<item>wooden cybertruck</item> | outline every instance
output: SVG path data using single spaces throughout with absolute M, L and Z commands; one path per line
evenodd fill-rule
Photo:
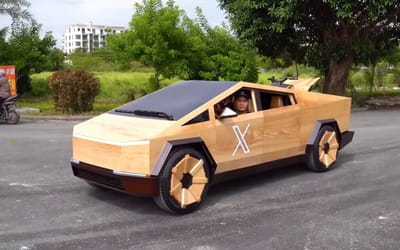
M 316 79 L 292 80 L 284 87 L 270 86 L 245 82 L 209 81 L 183 81 L 169 86 L 77 125 L 73 128 L 73 154 L 71 162 L 74 175 L 92 184 L 136 195 L 152 196 L 162 209 L 175 213 L 187 213 L 193 211 L 204 201 L 210 185 L 227 178 L 260 171 L 277 165 L 286 165 L 290 162 L 303 160 L 311 170 L 322 172 L 331 169 L 336 161 L 339 151 L 352 140 L 354 132 L 349 130 L 351 98 L 317 93 L 308 91 Z M 239 91 L 246 91 L 249 95 L 249 113 L 238 115 L 227 107 L 221 109 L 221 103 L 225 100 L 229 100 Z

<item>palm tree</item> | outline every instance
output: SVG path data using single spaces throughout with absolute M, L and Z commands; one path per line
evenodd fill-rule
M 28 1 L 24 0 L 0 0 L 0 15 L 9 15 L 12 19 L 13 23 L 19 22 L 22 21 L 28 21 L 34 23 L 35 21 L 32 16 L 27 9 L 31 5 Z

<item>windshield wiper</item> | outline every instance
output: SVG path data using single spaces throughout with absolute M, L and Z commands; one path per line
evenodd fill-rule
M 116 109 L 115 112 L 126 113 L 131 113 L 137 115 L 145 116 L 149 116 L 163 118 L 169 120 L 174 120 L 172 115 L 168 114 L 164 112 L 153 111 L 141 110 L 133 110 Z

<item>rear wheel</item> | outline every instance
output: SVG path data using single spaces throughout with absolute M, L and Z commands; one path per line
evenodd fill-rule
M 306 157 L 307 157 L 306 163 L 308 168 L 313 171 L 322 172 L 328 171 L 333 165 L 336 161 L 338 153 L 339 148 L 339 144 L 337 134 L 335 130 L 332 126 L 326 125 L 321 128 L 311 149 L 307 153 Z
M 210 169 L 204 155 L 192 148 L 180 148 L 171 152 L 169 157 L 165 164 L 160 177 L 160 186 L 159 195 L 154 198 L 158 206 L 164 210 L 173 213 L 182 214 L 189 213 L 197 209 L 205 198 L 208 190 L 210 179 Z
M 14 110 L 10 110 L 8 113 L 8 115 L 6 119 L 8 125 L 9 124 L 17 124 L 19 122 L 20 118 L 20 116 L 18 112 Z

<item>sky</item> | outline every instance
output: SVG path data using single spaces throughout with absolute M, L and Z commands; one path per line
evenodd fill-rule
M 28 0 L 31 4 L 29 10 L 39 24 L 42 24 L 41 32 L 44 33 L 48 31 L 52 31 L 54 37 L 57 41 L 57 47 L 61 47 L 61 36 L 66 32 L 67 25 L 74 24 L 80 24 L 86 22 L 91 22 L 96 25 L 119 26 L 127 27 L 134 12 L 134 2 L 142 2 L 142 0 L 56 0 Z M 208 21 L 211 26 L 219 25 L 225 20 L 223 11 L 218 6 L 217 0 L 175 0 L 176 4 L 182 9 L 184 9 L 189 17 L 195 17 L 195 9 L 198 5 L 202 10 Z M 6 16 L 0 16 L 0 28 L 10 25 L 11 19 Z

